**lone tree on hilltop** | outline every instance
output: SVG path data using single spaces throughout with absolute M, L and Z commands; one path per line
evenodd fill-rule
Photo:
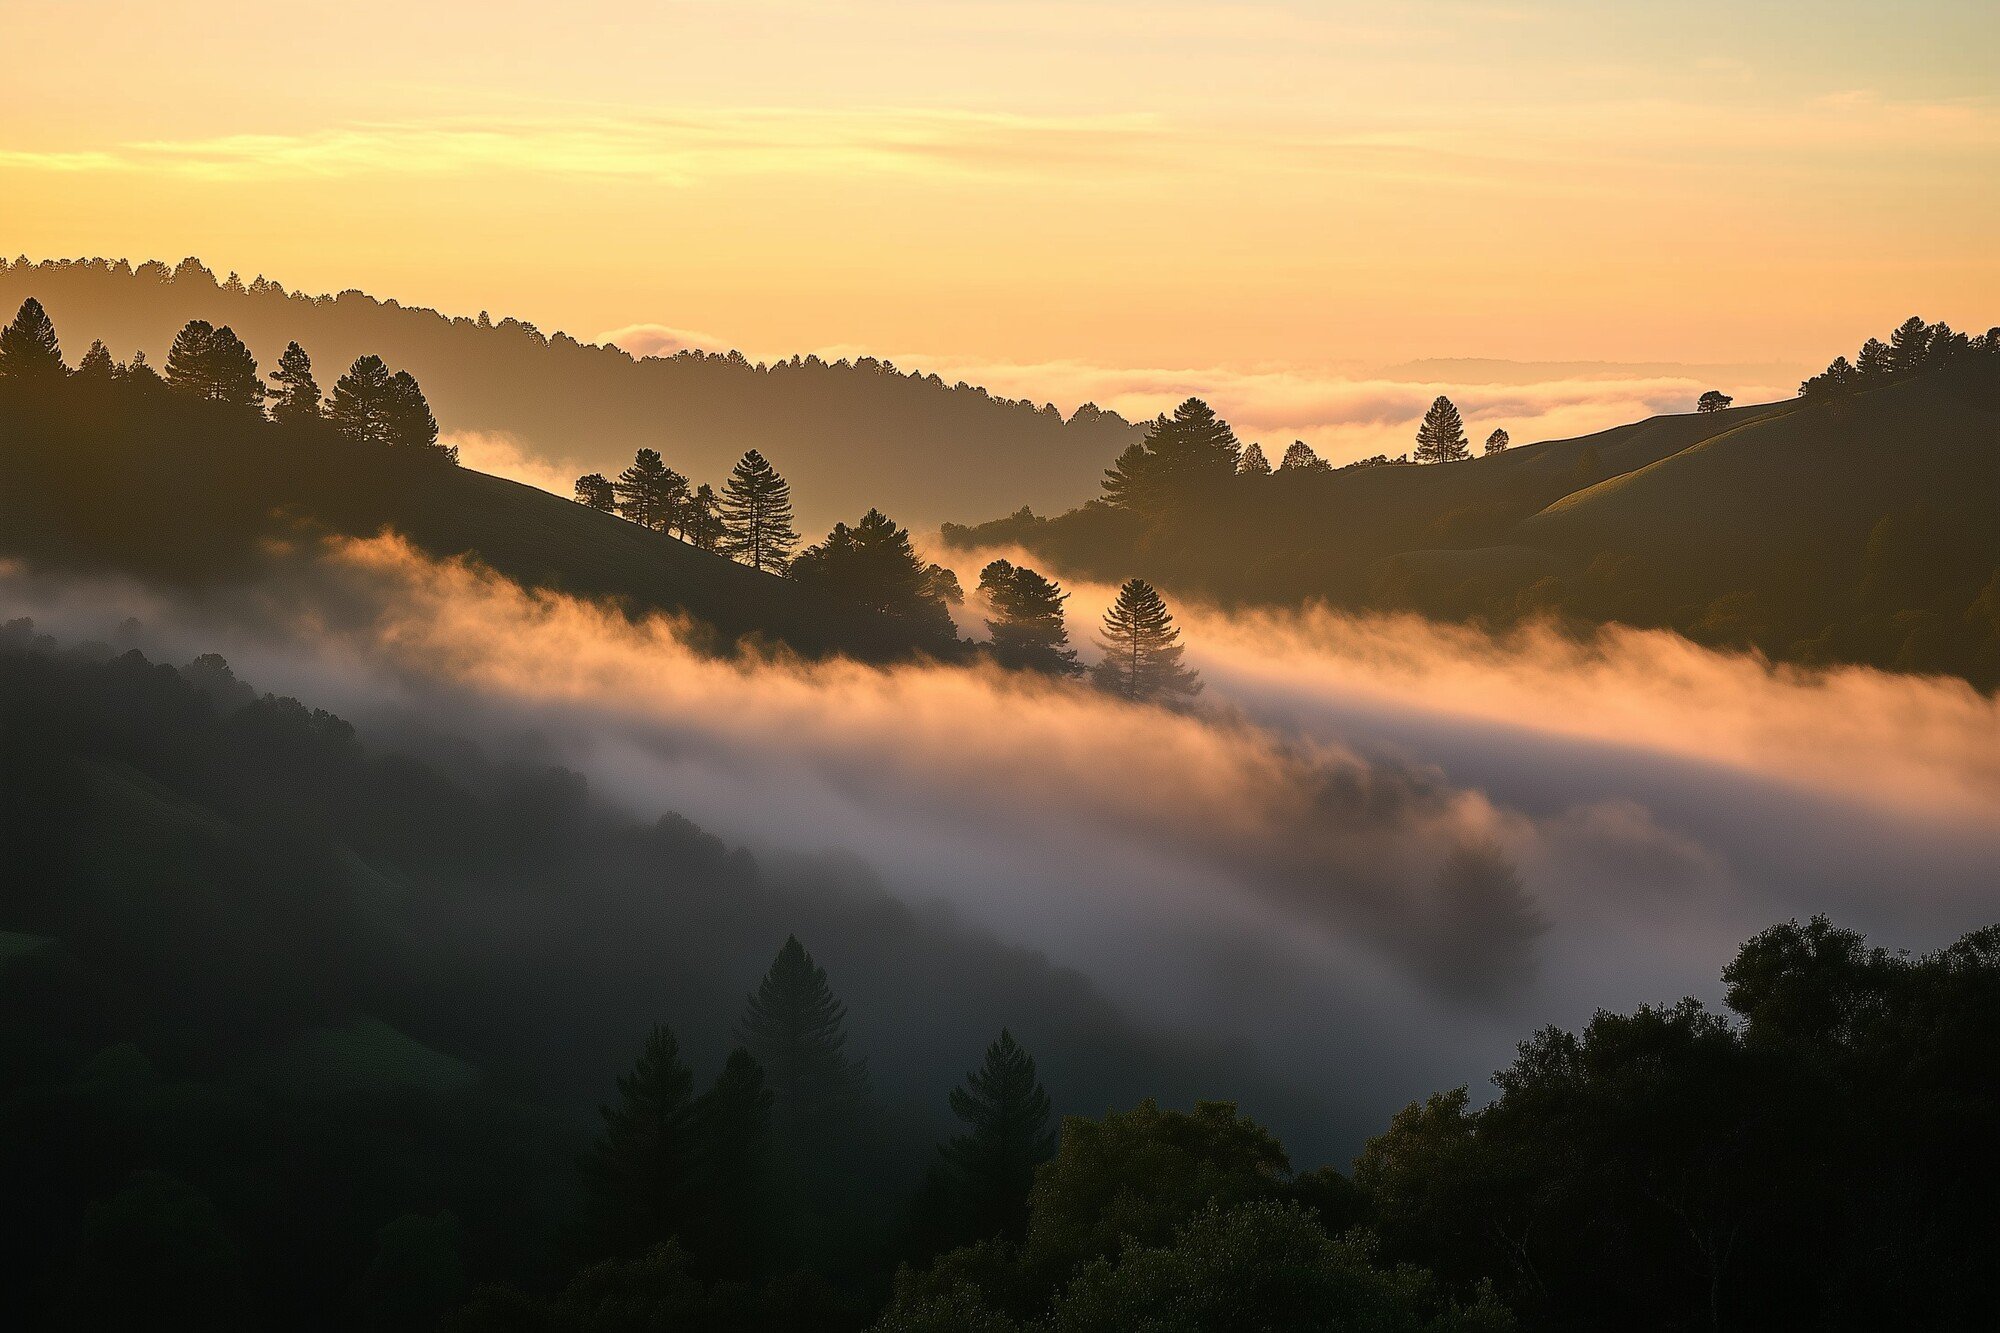
M 1104 617 L 1100 645 L 1106 655 L 1094 670 L 1098 683 L 1108 691 L 1133 701 L 1177 701 L 1190 699 L 1203 688 L 1197 672 L 1182 665 L 1183 647 L 1167 606 L 1155 589 L 1141 579 L 1128 579 Z
M 721 550 L 760 571 L 783 573 L 799 538 L 792 524 L 793 514 L 788 483 L 758 451 L 752 448 L 742 456 L 724 485 L 719 508 L 722 531 Z
M 320 421 L 323 416 L 322 392 L 314 376 L 309 357 L 297 342 L 289 342 L 275 369 L 267 376 L 276 387 L 268 392 L 276 400 L 270 410 L 271 419 L 282 424 L 297 424 Z
M 46 383 L 61 379 L 68 372 L 61 357 L 55 327 L 38 300 L 30 296 L 21 305 L 14 320 L 0 333 L 0 378 L 27 383 Z
M 997 662 L 1010 669 L 1039 671 L 1059 677 L 1082 674 L 1075 650 L 1070 648 L 1064 618 L 1064 604 L 1068 597 L 1058 584 L 1030 568 L 1016 566 L 1004 559 L 991 562 L 980 572 L 979 589 L 991 612 L 987 621 Z
M 1471 454 L 1460 413 L 1448 397 L 1439 395 L 1427 411 L 1417 433 L 1413 459 L 1419 463 L 1438 463 L 1463 460 Z
M 616 493 L 612 482 L 601 474 L 592 472 L 578 477 L 575 483 L 575 497 L 577 502 L 596 510 L 608 513 L 615 512 L 617 505 Z
M 1733 398 L 1716 390 L 1709 390 L 1702 394 L 1697 403 L 1697 412 L 1704 414 L 1720 412 L 1728 408 L 1733 403 Z
M 1508 431 L 1503 428 L 1497 428 L 1489 435 L 1483 447 L 1483 455 L 1488 456 L 1504 452 L 1510 447 L 1511 437 Z

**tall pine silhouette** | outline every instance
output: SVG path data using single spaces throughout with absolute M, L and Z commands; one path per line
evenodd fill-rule
M 214 327 L 205 321 L 193 320 L 185 325 L 171 344 L 166 364 L 166 381 L 170 387 L 192 396 L 245 409 L 257 409 L 266 395 L 253 355 L 228 326 Z
M 1436 463 L 1463 460 L 1471 453 L 1459 411 L 1448 397 L 1439 395 L 1427 411 L 1416 435 L 1416 445 L 1412 457 L 1417 463 Z
M 968 1075 L 964 1086 L 950 1092 L 951 1110 L 968 1128 L 940 1149 L 952 1187 L 957 1196 L 969 1239 L 1005 1235 L 1016 1240 L 1025 1232 L 1035 1167 L 1054 1156 L 1057 1135 L 1049 1126 L 1052 1103 L 1038 1080 L 1034 1060 L 1004 1028 L 998 1040 L 989 1045 L 981 1068 Z
M 20 306 L 16 316 L 0 334 L 0 378 L 29 383 L 46 383 L 60 380 L 66 373 L 55 328 L 38 300 L 30 296 Z
M 1202 688 L 1198 673 L 1182 665 L 1183 650 L 1171 614 L 1157 591 L 1141 579 L 1130 579 L 1121 587 L 1118 597 L 1105 613 L 1100 645 L 1105 654 L 1094 672 L 1101 687 L 1130 700 L 1171 702 L 1193 698 Z
M 681 1231 L 690 1205 L 695 1142 L 692 1076 L 668 1027 L 654 1026 L 632 1071 L 618 1079 L 619 1102 L 599 1109 L 605 1127 L 583 1164 L 587 1224 L 593 1245 L 604 1254 L 635 1254 Z
M 623 471 L 613 484 L 619 510 L 626 517 L 644 527 L 663 530 L 676 524 L 687 493 L 687 478 L 665 464 L 658 450 L 642 448 L 636 451 L 634 462 Z
M 781 573 L 786 568 L 799 537 L 793 527 L 789 484 L 758 451 L 753 449 L 743 455 L 724 484 L 719 513 L 723 527 L 722 549 L 733 557 L 763 571 Z
M 275 400 L 270 410 L 271 419 L 282 424 L 297 424 L 319 421 L 323 415 L 322 391 L 313 374 L 310 358 L 296 341 L 291 341 L 281 355 L 276 368 L 267 376 L 276 387 L 269 392 Z

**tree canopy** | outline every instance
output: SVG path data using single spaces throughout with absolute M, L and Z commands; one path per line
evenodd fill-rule
M 1139 578 L 1128 579 L 1104 617 L 1100 646 L 1105 654 L 1094 672 L 1099 685 L 1111 692 L 1131 700 L 1173 702 L 1191 698 L 1203 688 L 1197 672 L 1182 665 L 1183 648 L 1179 641 L 1180 634 L 1165 603 L 1155 589 Z
M 1439 395 L 1427 410 L 1417 432 L 1413 460 L 1418 463 L 1437 463 L 1463 460 L 1470 455 L 1469 444 L 1458 409 L 1447 396 Z
M 1068 640 L 1063 608 L 1068 596 L 1058 584 L 1034 570 L 999 558 L 982 569 L 978 587 L 990 613 L 987 621 L 996 660 L 1006 668 L 1038 671 L 1057 676 L 1078 675 L 1083 671 Z
M 31 296 L 23 301 L 15 317 L 0 333 L 0 378 L 30 383 L 48 383 L 59 379 L 66 373 L 55 328 L 38 300 Z
M 724 484 L 719 510 L 722 529 L 721 550 L 756 569 L 774 573 L 784 573 L 799 537 L 794 529 L 789 485 L 760 452 L 752 448 L 743 455 Z
M 1121 453 L 1103 482 L 1106 500 L 1115 506 L 1148 515 L 1202 500 L 1236 474 L 1242 452 L 1232 429 L 1202 399 L 1190 397 L 1180 404 L 1171 417 L 1162 414 L 1149 426 L 1146 435 Z
M 174 340 L 166 361 L 165 380 L 170 387 L 192 396 L 246 410 L 256 410 L 267 394 L 250 351 L 228 326 L 215 327 L 200 319 L 187 322 Z

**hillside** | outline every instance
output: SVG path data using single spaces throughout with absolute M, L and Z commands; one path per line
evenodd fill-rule
M 1756 648 L 1780 660 L 1959 674 L 1986 689 L 2000 683 L 2000 409 L 1990 360 L 1962 364 L 1832 401 L 1786 403 L 1650 419 L 1610 430 L 1440 466 L 1382 466 L 1240 478 L 1196 507 L 1150 520 L 1097 503 L 1050 519 L 1023 513 L 974 527 L 946 526 L 946 541 L 962 546 L 1018 542 L 1060 570 L 1107 580 L 1139 573 L 1175 590 L 1232 605 L 1284 605 L 1310 600 L 1504 624 L 1533 615 L 1673 628 L 1709 645 Z
M 321 531 L 366 536 L 391 528 L 434 556 L 472 555 L 521 584 L 616 599 L 631 610 L 686 614 L 713 630 L 717 649 L 748 639 L 780 643 L 806 655 L 840 653 L 871 661 L 906 657 L 926 642 L 920 630 L 884 615 L 840 605 L 796 584 L 526 485 L 343 439 L 329 428 L 288 428 L 141 383 L 83 384 L 74 380 L 42 393 L 0 384 L 0 552 L 74 569 L 115 571 L 182 582 L 235 578 L 253 572 L 263 538 Z
M 201 264 L 22 261 L 0 264 L 0 305 L 10 312 L 29 296 L 40 299 L 60 329 L 92 331 L 122 360 L 140 349 L 159 366 L 174 335 L 189 318 L 230 325 L 266 367 L 295 339 L 309 352 L 325 386 L 359 354 L 375 354 L 418 377 L 447 433 L 486 432 L 512 435 L 529 455 L 574 472 L 617 472 L 640 446 L 660 449 L 672 466 L 699 481 L 718 483 L 747 448 L 758 448 L 791 480 L 802 528 L 815 534 L 874 505 L 909 525 L 1025 501 L 1047 508 L 1079 503 L 1093 492 L 1102 460 L 1128 442 L 1134 430 L 1123 418 L 1087 406 L 1065 421 L 1054 407 L 990 396 L 985 390 L 864 358 L 854 364 L 796 357 L 767 366 L 730 354 L 689 352 L 644 360 L 507 318 L 453 317 L 352 291 L 314 297 L 269 283 L 225 284 Z

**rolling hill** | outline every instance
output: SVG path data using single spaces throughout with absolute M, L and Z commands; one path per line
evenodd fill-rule
M 1119 416 L 1085 405 L 1066 421 L 1053 406 L 994 397 L 981 388 L 863 358 L 852 364 L 805 357 L 763 365 L 731 351 L 636 359 L 616 347 L 592 345 L 509 318 L 453 317 L 352 291 L 314 297 L 270 283 L 224 281 L 193 259 L 177 265 L 79 260 L 29 262 L 0 262 L 0 305 L 10 312 L 26 297 L 38 298 L 71 341 L 82 331 L 103 339 L 120 360 L 141 349 L 159 366 L 175 333 L 191 318 L 230 325 L 267 368 L 293 339 L 310 354 L 324 388 L 360 354 L 375 354 L 418 377 L 447 433 L 498 433 L 514 438 L 529 455 L 573 471 L 617 474 L 638 447 L 653 447 L 694 480 L 718 484 L 745 450 L 757 447 L 790 479 L 803 530 L 814 535 L 875 505 L 908 525 L 1025 500 L 1045 507 L 1079 503 L 1092 493 L 1103 459 L 1128 443 L 1136 429 Z M 67 348 L 73 362 L 88 340 Z
M 1243 477 L 1195 506 L 1150 520 L 1096 502 L 1050 519 L 1026 511 L 973 527 L 945 525 L 946 542 L 962 546 L 1019 543 L 1059 570 L 1106 580 L 1141 574 L 1172 590 L 1229 605 L 1333 604 L 1504 624 L 1533 616 L 1671 628 L 1710 645 L 1759 649 L 1779 661 L 1856 664 L 1962 676 L 1985 689 L 2000 683 L 2000 398 L 1987 357 L 1826 402 L 1804 400 L 1666 417 L 1442 466 L 1379 466 Z
M 877 662 L 939 647 L 898 619 L 832 602 L 809 589 L 526 485 L 386 449 L 359 446 L 326 428 L 288 428 L 155 387 L 126 382 L 93 388 L 71 381 L 44 393 L 0 383 L 0 551 L 48 567 L 118 572 L 188 584 L 245 577 L 256 571 L 264 539 L 316 532 L 365 536 L 392 529 L 437 558 L 468 554 L 523 585 L 615 600 L 630 610 L 686 615 L 711 630 L 718 650 L 751 640 L 780 644 L 806 655 L 837 653 Z

